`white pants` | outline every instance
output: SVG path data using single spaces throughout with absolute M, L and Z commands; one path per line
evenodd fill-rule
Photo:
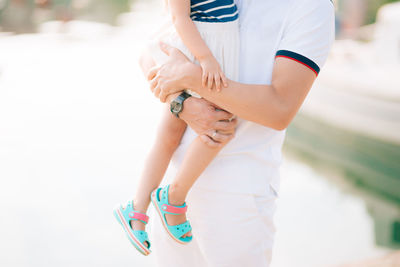
M 264 196 L 256 196 L 249 194 L 229 193 L 193 187 L 189 193 L 187 201 L 188 205 L 188 218 L 193 228 L 193 240 L 187 245 L 179 244 L 170 237 L 162 226 L 160 220 L 154 212 L 152 216 L 152 247 L 158 266 L 164 267 L 267 267 L 270 263 L 275 230 L 273 220 L 276 204 L 275 205 L 276 196 L 271 188 L 271 194 Z
M 151 237 L 152 247 L 158 266 L 163 267 L 268 267 L 271 259 L 273 241 L 275 230 L 273 223 L 273 215 L 275 211 L 275 204 L 276 194 L 270 187 L 270 192 L 262 196 L 257 196 L 246 193 L 230 193 L 212 189 L 212 183 L 203 183 L 202 187 L 197 186 L 197 181 L 190 191 L 187 198 L 188 208 L 188 218 L 193 228 L 193 240 L 187 245 L 179 244 L 170 237 L 162 226 L 157 214 L 152 210 L 152 222 Z M 238 21 L 226 23 L 207 23 L 199 22 L 195 23 L 203 39 L 214 55 L 228 78 L 237 80 L 238 74 L 239 30 Z M 179 49 L 190 59 L 194 61 L 194 57 L 184 45 L 176 32 L 172 30 L 163 41 Z M 190 135 L 187 130 L 182 143 L 186 143 L 176 155 L 182 160 L 187 147 L 196 136 L 192 130 Z M 157 63 L 163 63 L 167 57 L 160 50 L 156 42 L 151 45 L 153 56 Z M 208 178 L 217 175 L 208 168 L 209 174 Z M 229 184 L 224 184 L 224 187 L 229 187 Z M 205 179 L 204 175 L 198 179 Z

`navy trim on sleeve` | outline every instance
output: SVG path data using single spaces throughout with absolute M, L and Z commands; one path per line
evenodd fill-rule
M 314 62 L 306 57 L 294 52 L 286 50 L 280 50 L 276 53 L 276 57 L 282 57 L 291 59 L 304 65 L 314 71 L 317 76 L 319 75 L 320 69 L 318 65 Z

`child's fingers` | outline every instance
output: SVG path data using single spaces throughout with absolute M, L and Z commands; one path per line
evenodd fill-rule
M 225 88 L 226 87 L 228 86 L 228 82 L 226 77 L 224 73 L 222 72 L 221 71 L 220 75 L 222 82 Z
M 207 73 L 204 73 L 203 71 L 202 78 L 202 86 L 205 87 L 207 86 Z
M 216 88 L 218 92 L 221 91 L 221 79 L 219 74 L 217 73 L 215 74 L 214 75 L 214 80 Z
M 219 92 L 220 91 L 221 91 L 223 87 L 228 87 L 224 85 L 224 82 L 222 77 L 221 76 L 219 77 L 221 85 L 220 88 Z
M 208 82 L 208 89 L 211 91 L 213 83 L 214 78 L 212 74 L 210 73 L 209 73 L 207 78 Z

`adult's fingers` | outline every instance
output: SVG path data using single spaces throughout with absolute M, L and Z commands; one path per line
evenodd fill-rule
M 160 90 L 159 98 L 162 103 L 165 103 L 168 95 L 166 94 L 165 90 Z
M 157 84 L 153 90 L 153 94 L 156 95 L 154 96 L 158 98 L 160 94 L 161 90 L 160 85 L 160 83 L 157 83 Z
M 234 120 L 237 120 L 237 116 L 233 115 L 228 121 L 230 122 Z
M 212 127 L 218 131 L 220 130 L 223 131 L 229 131 L 234 130 L 237 124 L 237 120 L 232 120 L 231 122 L 227 121 L 218 121 L 214 123 L 214 127 Z
M 157 78 L 155 78 L 151 80 L 150 83 L 150 89 L 153 93 L 154 91 L 154 90 L 158 83 L 159 82 Z
M 160 102 L 164 103 L 166 98 L 166 96 L 163 90 L 160 90 L 159 96 L 158 97 L 160 101 Z
M 221 147 L 221 144 L 215 141 L 207 135 L 200 135 L 200 137 L 201 141 L 210 147 L 215 148 L 219 147 L 220 145 Z
M 222 144 L 227 142 L 234 137 L 233 133 L 223 133 L 218 131 L 212 130 L 208 130 L 206 134 L 209 137 L 214 141 Z
M 149 71 L 147 75 L 147 80 L 149 81 L 154 79 L 154 78 L 157 74 L 159 70 L 159 66 L 155 66 L 153 67 L 152 67 Z
M 224 135 L 231 135 L 235 134 L 236 129 L 234 128 L 227 130 L 218 130 L 217 132 Z
M 235 134 L 235 129 L 230 129 L 232 130 L 219 130 L 218 133 L 226 135 L 231 135 Z
M 217 121 L 224 120 L 230 120 L 234 115 L 226 111 L 219 109 L 217 110 L 216 110 L 214 114 L 215 114 L 215 117 Z

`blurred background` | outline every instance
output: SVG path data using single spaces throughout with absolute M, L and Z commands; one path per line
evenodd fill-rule
M 161 105 L 151 96 L 137 63 L 138 55 L 147 38 L 166 18 L 159 0 L 0 0 L 0 266 L 155 266 L 153 256 L 143 257 L 134 250 L 121 232 L 112 215 L 113 205 L 131 197 L 146 153 L 153 140 Z M 278 227 L 272 267 L 351 266 L 400 266 L 400 2 L 385 0 L 342 0 L 335 3 L 337 12 L 337 38 L 328 61 L 300 112 L 288 129 L 276 223 Z

